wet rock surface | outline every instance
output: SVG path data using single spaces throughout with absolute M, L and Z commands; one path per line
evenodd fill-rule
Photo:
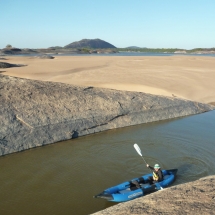
M 82 87 L 59 83 L 38 81 L 5 76 L 0 74 L 0 155 L 12 153 L 44 145 L 74 138 L 106 130 L 111 129 L 145 123 L 196 114 L 212 110 L 214 106 L 186 100 L 179 99 L 174 97 L 167 97 L 135 92 L 129 92 L 105 89 L 89 87 Z
M 95 215 L 121 215 L 144 214 L 156 215 L 159 214 L 183 215 L 190 214 L 194 215 L 199 214 L 210 215 L 215 214 L 215 176 L 208 176 L 195 181 L 167 188 L 161 191 L 156 192 L 147 196 L 138 198 L 128 202 L 122 203 L 116 205 L 101 211 L 93 214 Z

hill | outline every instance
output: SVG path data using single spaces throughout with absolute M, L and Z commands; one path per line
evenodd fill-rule
M 84 48 L 101 49 L 112 48 L 116 48 L 116 47 L 109 43 L 100 39 L 82 39 L 84 40 L 77 41 L 69 44 L 63 47 L 66 48 Z
M 133 46 L 128 46 L 130 47 L 126 47 L 126 49 L 141 49 L 141 47 Z

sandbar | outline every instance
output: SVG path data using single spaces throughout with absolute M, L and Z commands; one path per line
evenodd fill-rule
M 58 82 L 82 86 L 89 86 L 129 91 L 136 91 L 159 95 L 174 97 L 196 101 L 204 103 L 211 103 L 215 102 L 215 57 L 174 55 L 175 56 L 57 56 L 53 59 L 42 59 L 34 57 L 24 56 L 8 56 L 6 60 L 2 60 L 0 61 L 16 64 L 25 64 L 28 66 L 22 67 L 17 67 L 4 69 L 4 75 L 46 81 Z

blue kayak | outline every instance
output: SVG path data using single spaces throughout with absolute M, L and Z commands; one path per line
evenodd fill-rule
M 149 176 L 152 176 L 152 173 L 142 176 L 138 178 L 135 178 L 130 181 L 124 182 L 118 185 L 109 188 L 105 190 L 101 193 L 93 197 L 96 198 L 101 198 L 114 202 L 123 202 L 131 200 L 162 189 L 167 187 L 171 184 L 172 184 L 175 179 L 176 175 L 178 169 L 171 169 L 169 170 L 162 170 L 163 175 L 164 177 L 163 181 L 153 184 L 149 184 L 148 179 Z

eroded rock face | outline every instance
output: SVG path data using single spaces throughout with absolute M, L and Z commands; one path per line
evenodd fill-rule
M 204 104 L 175 98 L 171 98 L 136 92 L 129 92 L 89 87 L 85 88 L 61 83 L 45 82 L 11 77 L 0 75 L 0 155 L 3 155 L 24 150 L 31 148 L 48 144 L 110 129 L 133 125 L 150 122 L 195 114 L 212 110 L 214 106 Z
M 208 176 L 195 181 L 187 183 L 164 189 L 164 190 L 153 193 L 144 197 L 141 197 L 128 202 L 122 203 L 116 205 L 99 212 L 93 214 L 95 215 L 121 215 L 144 214 L 156 215 L 158 214 L 185 215 L 190 214 L 195 215 L 199 214 L 210 215 L 215 214 L 215 176 Z

